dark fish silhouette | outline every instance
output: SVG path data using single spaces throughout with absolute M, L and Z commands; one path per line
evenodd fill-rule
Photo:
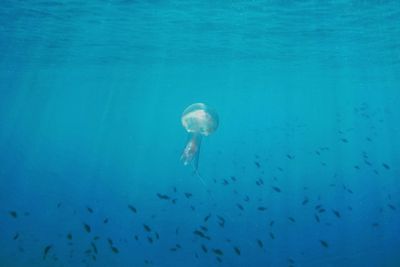
M 95 254 L 99 254 L 98 253 L 97 247 L 94 242 L 91 242 L 91 245 L 93 249 L 93 251 Z
M 244 208 L 241 204 L 237 203 L 236 205 L 239 209 L 243 211 L 244 209 Z
M 46 259 L 47 256 L 49 252 L 52 247 L 52 245 L 48 245 L 44 248 L 43 255 L 43 260 Z
M 341 218 L 341 215 L 339 211 L 332 209 L 332 211 L 335 215 L 337 218 Z
M 319 223 L 320 221 L 320 219 L 318 215 L 316 214 L 314 215 L 317 222 Z
M 199 230 L 196 230 L 192 233 L 200 237 L 205 239 L 210 240 L 211 238 L 203 233 L 203 232 Z
M 17 240 L 19 236 L 19 233 L 16 233 L 13 238 L 13 240 Z
M 270 237 L 271 239 L 275 239 L 275 235 L 271 232 L 270 233 Z
M 201 229 L 206 232 L 208 231 L 208 228 L 204 226 L 200 226 Z
M 72 240 L 72 234 L 70 233 L 67 234 L 67 239 L 70 240 Z
M 267 210 L 267 208 L 263 206 L 259 206 L 258 209 L 259 211 L 263 211 Z
M 262 241 L 259 239 L 257 239 L 257 243 L 260 248 L 264 248 L 262 247 L 264 246 Z
M 143 223 L 144 230 L 147 232 L 151 232 L 151 229 L 148 225 L 144 224 Z
M 239 254 L 240 256 L 241 252 L 239 248 L 235 246 L 234 249 L 235 252 L 238 256 Z
M 382 165 L 385 169 L 390 170 L 391 169 L 389 165 L 385 163 L 382 163 Z
M 137 209 L 133 206 L 132 205 L 128 205 L 128 207 L 133 213 L 137 213 Z
M 107 238 L 107 241 L 111 247 L 113 244 L 113 240 L 111 238 Z
M 291 222 L 295 223 L 295 219 L 292 217 L 288 217 L 288 218 Z
M 156 194 L 159 199 L 165 200 L 169 200 L 170 198 L 168 195 L 164 194 L 156 193 L 158 194 Z
M 207 253 L 208 251 L 207 247 L 203 244 L 202 243 L 201 247 L 204 253 Z
M 111 249 L 113 253 L 118 254 L 119 252 L 118 248 L 117 248 L 113 246 L 111 246 Z
M 189 199 L 190 198 L 193 196 L 192 193 L 187 192 L 183 194 L 185 195 L 185 197 Z
M 204 217 L 204 222 L 207 222 L 211 216 L 211 213 L 209 214 L 208 215 Z
M 88 233 L 92 232 L 91 231 L 91 227 L 87 224 L 85 223 L 82 225 L 84 226 L 84 230 Z
M 329 246 L 327 242 L 328 241 L 320 240 L 320 243 L 323 247 L 328 248 Z
M 255 161 L 254 160 L 254 164 L 258 167 L 256 168 L 260 168 L 261 166 L 259 162 Z
M 87 210 L 89 213 L 93 213 L 93 209 L 89 207 L 87 207 Z
M 219 256 L 223 256 L 224 254 L 222 250 L 220 249 L 214 249 L 212 250 L 215 255 Z
M 272 226 L 274 225 L 275 221 L 273 220 L 271 220 L 269 225 Z
M 281 191 L 281 189 L 275 186 L 272 186 L 272 189 L 277 192 L 280 193 Z
M 302 203 L 302 205 L 306 205 L 309 201 L 308 197 L 305 197 Z
M 344 143 L 348 143 L 348 140 L 346 138 L 342 138 L 341 141 Z
M 9 215 L 14 218 L 17 218 L 18 216 L 17 212 L 15 211 L 9 211 Z
M 396 208 L 393 204 L 389 204 L 387 205 L 390 209 L 395 210 L 396 210 Z
M 296 157 L 295 156 L 288 154 L 286 155 L 288 159 L 292 160 Z
M 147 237 L 148 242 L 152 244 L 153 242 L 153 238 L 151 237 Z
M 104 224 L 107 224 L 109 220 L 108 218 L 105 218 L 103 221 Z

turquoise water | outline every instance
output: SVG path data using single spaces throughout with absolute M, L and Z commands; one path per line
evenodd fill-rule
M 230 266 L 361 266 L 400 267 L 400 168 L 400 1 L 199 1 L 5 1 L 0 5 L 0 204 L 0 266 Z M 183 166 L 180 158 L 188 137 L 180 121 L 183 109 L 195 102 L 207 103 L 219 113 L 219 129 L 202 141 L 197 175 L 189 166 Z

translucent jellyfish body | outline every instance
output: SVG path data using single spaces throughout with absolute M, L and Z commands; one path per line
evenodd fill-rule
M 197 170 L 201 143 L 203 136 L 207 136 L 214 132 L 218 127 L 219 121 L 217 113 L 206 105 L 202 103 L 196 103 L 187 107 L 184 111 L 182 115 L 181 120 L 183 126 L 188 133 L 188 140 L 184 150 L 182 154 L 181 160 L 185 166 L 191 164 L 195 170 Z

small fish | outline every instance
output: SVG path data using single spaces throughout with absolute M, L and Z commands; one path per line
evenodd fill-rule
M 104 224 L 107 224 L 109 220 L 108 218 L 105 218 L 103 221 Z
M 275 235 L 271 232 L 270 233 L 269 232 L 270 236 L 271 239 L 275 239 Z
M 91 242 L 91 245 L 93 249 L 93 251 L 95 254 L 99 254 L 98 253 L 97 247 L 94 242 Z
M 203 244 L 202 243 L 201 247 L 204 253 L 207 253 L 208 251 L 207 247 Z
M 328 241 L 320 240 L 320 243 L 323 247 L 328 248 L 329 246 L 330 245 L 326 242 Z
M 14 218 L 17 218 L 18 216 L 17 212 L 15 211 L 9 211 L 9 215 Z
M 234 249 L 234 250 L 237 255 L 241 255 L 241 252 L 239 248 L 235 246 Z
M 389 165 L 385 163 L 382 163 L 382 165 L 385 169 L 390 170 L 391 169 Z
M 13 240 L 17 240 L 19 236 L 19 233 L 16 233 L 13 238 Z
M 143 223 L 144 230 L 147 232 L 151 232 L 151 229 L 148 225 L 144 224 Z
M 342 138 L 341 141 L 344 143 L 348 143 L 348 140 L 346 138 Z
M 320 213 L 324 213 L 326 210 L 323 208 L 322 208 L 317 211 Z
M 72 240 L 72 234 L 70 233 L 67 234 L 67 239 L 70 240 Z
M 134 238 L 137 242 L 139 238 L 138 235 L 135 235 Z
M 269 225 L 272 226 L 274 225 L 275 221 L 273 220 L 271 220 Z
M 113 240 L 111 238 L 107 238 L 107 241 L 111 247 L 113 244 Z
M 223 251 L 220 249 L 214 249 L 212 250 L 215 255 L 222 256 L 224 255 Z
M 372 227 L 376 227 L 374 228 L 379 227 L 379 223 L 372 223 Z
M 117 248 L 113 246 L 111 246 L 111 249 L 113 253 L 118 254 L 119 252 L 118 248 Z
M 302 205 L 306 205 L 309 201 L 308 197 L 305 197 L 302 203 Z
M 46 259 L 47 256 L 49 252 L 52 247 L 52 245 L 48 245 L 44 248 L 43 255 L 43 260 Z
M 243 211 L 244 209 L 244 208 L 241 204 L 237 203 L 236 205 L 239 209 Z
M 192 197 L 193 196 L 192 193 L 187 192 L 185 193 L 184 194 L 187 199 L 188 199 Z
M 254 164 L 258 167 L 256 168 L 260 168 L 261 166 L 259 162 L 255 161 L 254 160 Z
M 200 226 L 201 229 L 206 232 L 208 231 L 208 228 L 204 226 Z
M 257 239 L 257 243 L 260 248 L 263 248 L 263 242 L 259 239 Z
M 156 194 L 159 199 L 165 200 L 169 200 L 171 198 L 167 195 L 158 193 Z
M 209 214 L 208 215 L 204 217 L 204 222 L 207 222 L 211 216 L 211 213 Z
M 231 180 L 235 182 L 236 180 L 237 182 L 237 178 L 234 176 L 229 177 L 231 178 Z
M 210 237 L 206 235 L 201 231 L 197 230 L 196 230 L 192 233 L 200 237 L 205 239 L 210 240 Z
M 314 216 L 317 222 L 319 223 L 320 221 L 320 219 L 318 215 L 316 213 Z
M 128 205 L 128 207 L 133 213 L 137 213 L 137 209 L 133 206 L 132 205 Z
M 292 160 L 296 157 L 295 156 L 288 154 L 286 155 L 288 159 Z
M 293 223 L 295 223 L 295 219 L 292 217 L 288 217 L 289 220 Z
M 158 232 L 155 232 L 155 237 L 158 241 L 160 237 Z
M 278 187 L 274 186 L 272 186 L 272 189 L 277 192 L 280 193 L 281 191 L 282 190 Z
M 337 218 L 341 218 L 341 215 L 339 211 L 332 209 L 332 211 L 335 215 Z
M 396 210 L 396 208 L 393 204 L 389 204 L 387 205 L 390 209 L 395 210 Z
M 147 237 L 148 242 L 152 244 L 153 242 L 153 238 L 151 237 Z
M 87 207 L 87 210 L 89 213 L 93 213 L 93 209 L 89 207 Z
M 88 233 L 92 232 L 91 231 L 91 227 L 87 224 L 85 223 L 82 225 L 84 226 L 84 230 Z
M 263 211 L 267 210 L 267 208 L 263 206 L 259 206 L 258 209 L 259 211 Z

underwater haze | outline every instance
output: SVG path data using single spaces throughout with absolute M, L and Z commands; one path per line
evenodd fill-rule
M 250 267 L 254 266 L 315 267 L 325 266 L 400 267 L 400 2 L 396 0 L 215 1 L 51 0 L 2 0 L 0 11 L 0 267 L 116 266 L 180 267 L 193 266 Z M 202 137 L 197 166 L 180 158 L 190 137 L 180 120 L 184 110 L 193 103 L 204 103 L 215 111 L 219 119 L 219 126 L 211 135 Z

